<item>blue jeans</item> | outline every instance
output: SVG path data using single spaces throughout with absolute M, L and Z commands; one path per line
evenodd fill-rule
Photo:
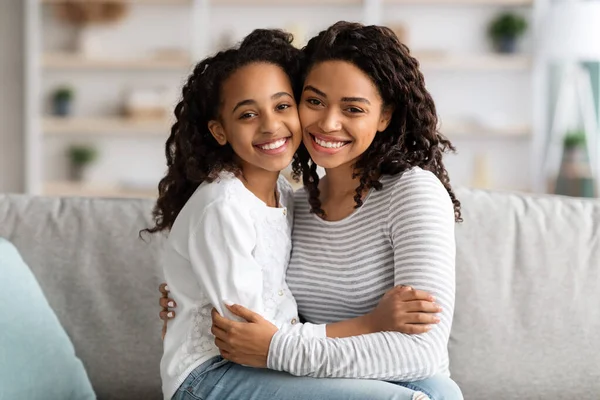
M 419 382 L 395 383 L 373 380 L 297 377 L 283 372 L 246 367 L 226 361 L 219 357 L 215 357 L 198 367 L 189 375 L 171 400 L 367 400 L 412 400 L 416 390 L 426 394 L 433 400 L 463 400 L 459 387 L 448 377 L 436 376 Z

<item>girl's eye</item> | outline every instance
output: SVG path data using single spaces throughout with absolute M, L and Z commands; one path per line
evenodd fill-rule
M 310 98 L 306 100 L 309 104 L 316 106 L 322 105 L 322 102 L 320 100 L 312 98 Z
M 281 104 L 276 107 L 278 111 L 279 110 L 284 110 L 291 107 L 289 104 Z
M 248 119 L 256 115 L 255 113 L 249 112 L 247 113 L 245 113 L 240 116 L 240 119 Z

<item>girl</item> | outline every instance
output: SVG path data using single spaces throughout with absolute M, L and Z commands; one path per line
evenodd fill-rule
M 278 31 L 258 30 L 249 35 L 238 48 L 225 51 L 198 64 L 183 89 L 183 98 L 174 111 L 177 119 L 166 145 L 168 172 L 159 185 L 160 195 L 154 210 L 155 226 L 150 232 L 169 231 L 164 272 L 174 299 L 178 301 L 180 316 L 172 324 L 165 338 L 161 370 L 164 397 L 176 399 L 246 399 L 259 398 L 298 399 L 413 399 L 422 394 L 414 390 L 378 381 L 321 380 L 309 378 L 295 378 L 290 375 L 273 371 L 261 371 L 227 362 L 220 357 L 211 332 L 210 310 L 214 307 L 222 315 L 236 319 L 226 306 L 229 302 L 241 304 L 256 313 L 256 320 L 267 323 L 279 331 L 308 338 L 325 338 L 328 329 L 344 331 L 345 325 L 299 324 L 296 304 L 285 282 L 285 270 L 291 250 L 291 223 L 293 204 L 291 188 L 278 173 L 292 161 L 302 135 L 297 115 L 294 88 L 299 54 L 291 45 L 291 35 Z M 422 292 L 410 291 L 404 298 L 427 298 Z M 393 299 L 382 304 L 393 304 Z

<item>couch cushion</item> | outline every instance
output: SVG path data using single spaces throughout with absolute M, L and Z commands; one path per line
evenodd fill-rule
M 450 345 L 451 371 L 463 390 L 466 399 L 510 399 L 514 398 L 537 399 L 594 399 L 600 392 L 600 289 L 600 201 L 548 196 L 532 196 L 461 190 L 457 193 L 463 205 L 464 223 L 457 226 L 457 299 Z
M 2 278 L 2 289 L 0 293 L 0 317 L 3 322 L 0 332 L 0 399 L 17 399 L 40 400 L 54 399 L 75 400 L 90 400 L 96 398 L 82 362 L 77 358 L 72 344 L 46 299 L 35 278 L 15 247 L 11 243 L 0 237 L 0 274 Z
M 152 202 L 140 200 L 85 199 L 81 198 L 66 199 L 36 198 L 24 196 L 0 196 L 0 234 L 13 242 L 33 271 L 48 300 L 71 339 L 79 356 L 83 361 L 99 399 L 162 399 L 159 365 L 162 349 L 160 337 L 161 325 L 158 315 L 158 286 L 161 281 L 162 271 L 159 264 L 162 239 L 159 235 L 143 242 L 138 236 L 138 232 L 149 225 Z

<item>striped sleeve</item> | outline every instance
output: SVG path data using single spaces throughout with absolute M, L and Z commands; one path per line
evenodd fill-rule
M 441 322 L 425 334 L 409 335 L 396 332 L 385 332 L 340 339 L 327 338 L 319 339 L 292 336 L 279 332 L 273 337 L 268 358 L 268 368 L 288 372 L 294 375 L 320 377 L 375 379 L 393 381 L 415 381 L 427 378 L 447 369 L 448 357 L 447 348 L 454 306 L 455 277 L 454 273 L 455 263 L 454 213 L 452 203 L 444 187 L 432 173 L 420 170 L 411 170 L 398 180 L 390 198 L 390 210 L 382 210 L 382 215 L 388 215 L 387 220 L 391 242 L 394 248 L 394 283 L 408 285 L 431 293 L 443 310 L 440 316 Z

